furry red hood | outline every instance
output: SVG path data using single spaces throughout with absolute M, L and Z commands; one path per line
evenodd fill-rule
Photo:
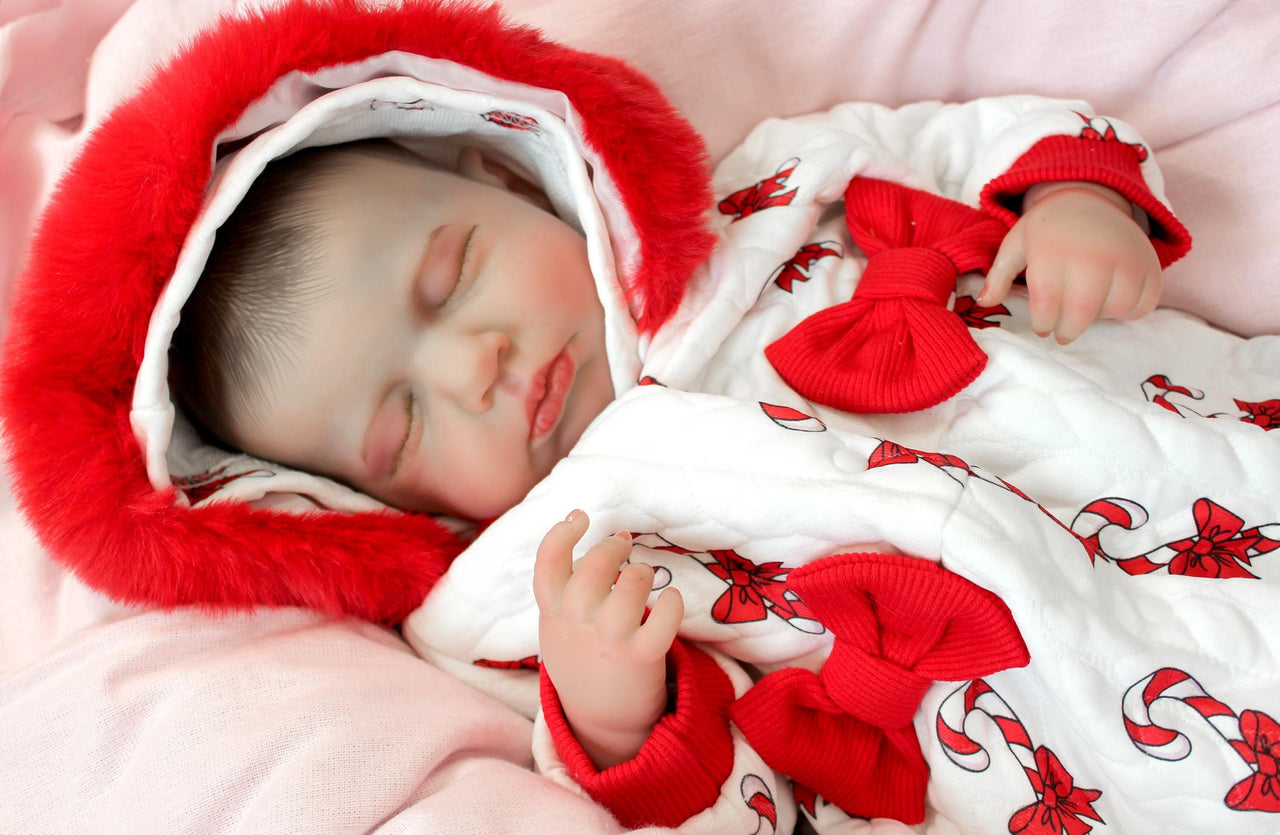
M 294 513 L 215 493 L 233 481 L 248 483 L 255 462 L 201 445 L 167 398 L 165 357 L 178 312 L 204 262 L 210 237 L 265 162 L 304 145 L 391 134 L 452 135 L 430 115 L 441 109 L 479 119 L 469 134 L 539 177 L 560 213 L 585 232 L 602 295 L 613 298 L 612 339 L 633 342 L 653 333 L 678 307 L 690 275 L 712 246 L 705 219 L 710 193 L 703 143 L 649 80 L 621 62 L 550 43 L 533 30 L 507 23 L 496 8 L 411 0 L 375 10 L 354 0 L 295 1 L 268 10 L 226 18 L 197 37 L 102 121 L 64 173 L 36 229 L 25 272 L 15 288 L 0 394 L 14 493 L 44 546 L 83 581 L 124 603 L 168 607 L 191 604 L 214 610 L 296 605 L 393 624 L 418 605 L 462 545 L 445 521 L 378 508 L 370 499 L 302 474 L 272 472 L 274 490 L 320 491 L 328 510 Z

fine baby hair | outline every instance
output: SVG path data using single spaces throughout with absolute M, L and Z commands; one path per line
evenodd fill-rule
M 170 386 L 189 417 L 214 441 L 235 448 L 230 416 L 237 410 L 250 407 L 288 372 L 303 309 L 325 290 L 325 223 L 336 220 L 325 215 L 325 202 L 317 199 L 334 181 L 337 175 L 375 157 L 429 167 L 429 161 L 386 139 L 369 139 L 329 146 L 307 148 L 269 164 L 217 234 L 202 277 L 185 308 L 171 348 Z

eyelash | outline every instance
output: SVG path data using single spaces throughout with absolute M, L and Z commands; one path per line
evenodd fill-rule
M 394 477 L 398 472 L 407 449 L 409 441 L 413 431 L 414 403 L 414 396 L 412 391 L 406 391 L 403 400 L 407 427 L 405 435 L 393 460 L 389 476 Z
M 474 237 L 477 227 L 473 226 L 465 240 L 459 260 L 457 279 L 447 295 L 441 302 L 441 307 L 447 305 L 456 295 L 465 282 L 464 279 L 466 268 L 471 250 Z

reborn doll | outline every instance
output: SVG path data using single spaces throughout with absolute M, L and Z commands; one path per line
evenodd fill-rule
M 399 508 L 479 519 L 494 518 L 511 508 L 569 452 L 587 426 L 613 398 L 601 308 L 581 234 L 524 196 L 533 191 L 515 175 L 466 148 L 459 156 L 460 173 L 440 171 L 396 145 L 362 144 L 301 152 L 261 178 L 216 240 L 210 266 L 188 306 L 189 319 L 176 333 L 175 386 L 195 417 L 228 445 L 267 460 L 338 479 Z M 543 632 L 542 655 L 552 677 L 578 682 L 572 691 L 557 687 L 570 723 L 600 768 L 632 758 L 666 706 L 666 654 L 682 617 L 677 589 L 662 594 L 640 627 L 653 576 L 642 563 L 624 567 L 629 538 L 607 540 L 590 552 L 576 581 L 569 582 L 568 554 L 585 529 L 582 514 L 554 528 L 544 546 Z M 1122 195 L 1093 183 L 1066 182 L 1032 186 L 1022 216 L 1002 242 L 979 303 L 990 308 L 1003 300 L 1015 275 L 1027 271 L 1032 329 L 1068 344 L 1096 317 L 1136 318 L 1152 311 L 1159 297 L 1161 263 Z M 602 697 L 600 682 L 616 682 L 613 698 Z
M 4 404 L 21 502 L 53 552 L 117 598 L 166 606 L 302 605 L 396 624 L 414 644 L 430 660 L 541 718 L 536 759 L 547 776 L 597 797 L 629 826 L 659 821 L 693 830 L 795 820 L 789 776 L 806 816 L 829 824 L 843 812 L 920 820 L 928 770 L 969 749 L 920 717 L 943 716 L 930 681 L 981 681 L 998 669 L 1033 663 L 996 681 L 1006 696 L 1053 685 L 1064 722 L 1113 713 L 1112 690 L 1134 671 L 1059 651 L 1063 613 L 1045 598 L 1072 585 L 1029 581 L 1025 567 L 1114 561 L 1103 527 L 1141 528 L 1137 495 L 1176 545 L 1179 512 L 1243 479 L 1235 470 L 1188 471 L 1141 458 L 1142 447 L 1230 448 L 1226 461 L 1250 462 L 1252 496 L 1230 495 L 1251 526 L 1268 505 L 1275 452 L 1247 420 L 1188 421 L 1148 395 L 1173 348 L 1186 369 L 1231 355 L 1232 347 L 1202 325 L 1159 311 L 1135 323 L 1089 321 L 1142 315 L 1159 298 L 1159 268 L 1185 253 L 1190 239 L 1163 202 L 1160 174 L 1133 130 L 1074 103 L 1023 97 L 899 108 L 859 105 L 763 125 L 705 181 L 700 142 L 647 82 L 616 62 L 553 48 L 528 31 L 503 29 L 492 14 L 412 2 L 390 9 L 284 7 L 265 18 L 277 48 L 257 51 L 263 22 L 231 20 L 174 60 L 147 92 L 104 123 L 49 210 L 7 346 L 28 361 L 5 366 Z M 170 399 L 167 360 L 179 320 L 206 305 L 205 263 L 254 209 L 244 198 L 272 159 L 305 172 L 274 208 L 296 239 L 267 252 L 269 304 L 229 306 L 247 353 L 180 349 L 173 379 L 206 429 L 259 458 L 205 443 Z M 1213 396 L 1257 405 L 1271 380 L 1242 357 Z M 1036 803 L 1055 804 L 1092 820 L 1091 790 L 1041 778 Z M 1096 751 L 1129 768 L 1108 739 L 1059 740 L 1064 763 Z M 227 362 L 227 384 L 192 367 L 196 356 Z M 231 82 L 206 70 L 238 60 L 256 68 Z M 1122 786 L 1131 774 L 1097 766 L 1090 783 Z M 1148 626 L 1099 620 L 1108 639 Z M 1026 265 L 1028 296 L 1007 289 Z M 476 536 L 455 517 L 490 523 Z M 72 227 L 78 247 L 54 245 Z M 607 673 L 577 662 L 604 657 Z M 395 147 L 348 144 L 386 137 Z M 82 327 L 107 314 L 112 328 Z
M 614 372 L 632 359 L 608 356 L 604 311 L 582 234 L 555 215 L 550 200 L 521 175 L 470 146 L 459 148 L 455 170 L 429 163 L 401 145 L 369 141 L 303 150 L 266 170 L 222 229 L 176 335 L 173 383 L 190 414 L 225 444 L 264 460 L 333 478 L 399 508 L 483 520 L 509 511 L 569 453 L 586 429 L 614 399 Z M 577 510 L 548 533 L 539 549 L 533 585 L 541 615 L 538 647 L 546 677 L 561 750 L 581 750 L 596 773 L 636 760 L 662 717 L 676 715 L 670 695 L 695 676 L 669 655 L 683 620 L 682 596 L 674 583 L 650 600 L 655 570 L 631 555 L 631 536 L 626 530 L 595 545 L 571 568 L 572 550 L 587 531 L 587 515 Z M 901 209 L 918 227 L 905 243 L 949 246 L 964 266 L 948 264 L 941 281 L 954 285 L 957 272 L 984 267 L 966 249 L 993 263 L 978 304 L 999 306 L 1017 273 L 1027 272 L 1032 329 L 1068 345 L 1095 317 L 1137 318 L 1151 311 L 1159 297 L 1161 261 L 1128 198 L 1098 183 L 1072 179 L 1038 184 L 989 200 L 1019 207 L 1021 216 L 1008 230 L 999 220 L 931 195 L 891 187 L 919 204 Z M 894 123 L 909 138 L 887 148 L 872 137 L 847 138 L 846 159 L 871 151 L 935 168 L 945 165 L 932 150 L 913 158 L 914 135 L 946 137 L 982 160 L 992 139 L 1038 127 L 1060 112 L 1072 128 L 1080 117 L 1057 102 L 1016 98 L 893 113 L 854 104 L 832 118 Z M 921 818 L 922 771 L 868 754 L 856 775 L 782 765 L 768 753 L 755 771 L 784 770 L 851 814 Z M 1105 181 L 1112 173 L 1073 149 L 1095 141 L 1069 136 L 1064 149 L 1032 144 L 1031 159 Z M 780 372 L 804 375 L 815 363 L 786 364 L 787 341 L 779 330 L 767 355 Z M 765 215 L 776 196 L 760 193 L 727 199 L 735 213 Z M 855 413 L 868 407 L 815 392 L 797 378 L 811 403 L 787 396 L 803 409 L 822 402 Z M 899 552 L 889 543 L 856 541 L 842 550 L 873 561 Z M 875 411 L 912 411 L 946 398 L 949 390 L 907 400 Z M 629 789 L 594 792 L 629 820 L 616 795 L 643 796 L 634 778 Z M 733 393 L 761 399 L 765 390 L 737 373 Z M 668 822 L 714 814 L 689 801 Z M 738 700 L 737 725 L 774 724 L 774 716 L 754 719 Z M 867 790 L 862 772 L 874 769 L 891 789 Z M 803 161 L 769 185 L 782 192 Z M 916 264 L 906 286 L 933 279 Z M 640 768 L 676 773 L 686 767 L 655 766 L 652 757 Z M 835 627 L 829 616 L 814 617 L 817 631 Z M 678 340 L 678 329 L 668 326 L 654 338 Z M 681 646 L 679 658 L 701 657 L 695 646 Z M 748 309 L 742 327 L 760 338 Z M 832 129 L 814 119 L 813 137 Z M 804 279 L 816 288 L 822 276 L 815 270 Z M 884 181 L 865 181 L 871 190 L 891 188 Z M 723 385 L 693 386 L 724 395 Z M 673 340 L 666 351 L 692 349 Z M 1014 171 L 1038 169 L 1014 161 Z

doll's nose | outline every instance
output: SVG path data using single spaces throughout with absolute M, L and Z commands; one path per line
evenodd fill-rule
M 492 407 L 496 393 L 505 378 L 507 360 L 512 344 L 509 336 L 499 331 L 487 331 L 458 337 L 448 356 L 437 358 L 437 384 L 444 394 L 453 399 L 468 412 L 479 414 L 487 411 Z

